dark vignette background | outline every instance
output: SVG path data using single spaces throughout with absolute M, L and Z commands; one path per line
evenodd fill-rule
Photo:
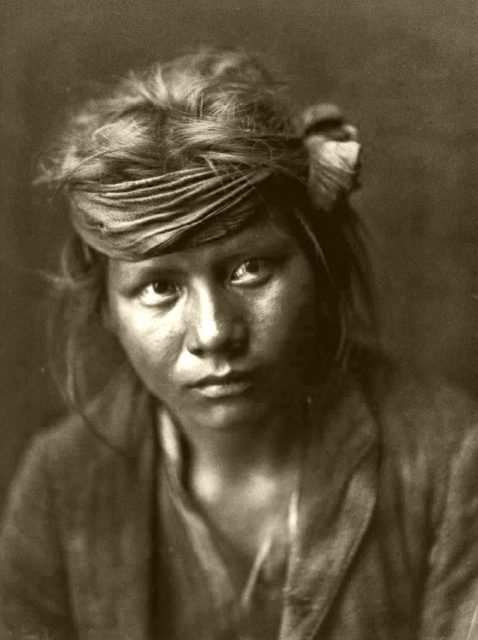
M 61 405 L 48 375 L 45 345 L 45 289 L 35 272 L 53 268 L 66 225 L 63 214 L 49 210 L 30 187 L 33 166 L 64 112 L 99 83 L 132 68 L 172 56 L 195 44 L 239 45 L 261 53 L 265 61 L 292 82 L 294 96 L 304 104 L 317 100 L 338 102 L 360 128 L 365 148 L 362 192 L 356 201 L 371 231 L 384 338 L 392 352 L 461 383 L 478 395 L 477 302 L 473 297 L 478 290 L 477 170 L 478 66 L 478 4 L 473 0 L 186 0 L 4 0 L 0 7 L 1 48 L 0 231 L 0 504 L 20 455 L 31 435 L 61 413 Z

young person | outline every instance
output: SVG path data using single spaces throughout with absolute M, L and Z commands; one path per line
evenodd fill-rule
M 92 101 L 72 119 L 40 178 L 63 192 L 75 231 L 63 254 L 62 271 L 56 280 L 58 311 L 52 334 L 57 376 L 73 411 L 66 421 L 35 438 L 11 491 L 0 539 L 0 618 L 6 638 L 46 637 L 85 640 L 212 640 L 241 638 L 293 640 L 468 639 L 478 598 L 478 506 L 476 408 L 450 389 L 426 384 L 391 367 L 377 349 L 360 224 L 347 198 L 357 184 L 360 152 L 356 131 L 333 105 L 312 106 L 299 117 L 289 112 L 278 84 L 250 57 L 238 51 L 202 51 L 130 76 L 106 96 Z

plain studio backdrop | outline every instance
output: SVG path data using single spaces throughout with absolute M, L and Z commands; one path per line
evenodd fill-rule
M 322 100 L 339 103 L 351 121 L 358 124 L 364 146 L 362 192 L 354 199 L 370 231 L 381 321 L 386 344 L 393 353 L 462 384 L 478 396 L 478 160 L 477 151 L 478 87 L 478 4 L 473 0 L 168 0 L 3 0 L 0 19 L 1 38 L 0 303 L 0 502 L 28 439 L 63 411 L 48 373 L 45 333 L 46 289 L 38 272 L 53 269 L 67 228 L 65 213 L 51 210 L 30 185 L 37 157 L 54 132 L 62 115 L 101 83 L 159 59 L 167 59 L 197 44 L 238 45 L 261 55 L 264 61 L 292 84 L 292 93 L 300 105 Z

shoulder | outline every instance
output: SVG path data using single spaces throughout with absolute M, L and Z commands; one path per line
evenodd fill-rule
M 135 378 L 126 380 L 124 376 L 113 379 L 106 389 L 80 411 L 74 411 L 36 436 L 28 449 L 26 457 L 26 466 L 47 468 L 52 477 L 73 485 L 75 481 L 75 470 L 79 470 L 78 481 L 84 482 L 98 470 L 107 470 L 114 466 L 120 469 L 125 466 L 135 467 L 140 461 L 142 452 L 147 445 L 151 436 L 153 421 L 153 409 L 150 396 Z
M 355 376 L 378 426 L 379 438 L 385 448 L 392 446 L 416 449 L 429 448 L 432 455 L 437 450 L 450 455 L 466 440 L 478 438 L 478 402 L 463 390 L 440 377 L 431 375 L 399 365 L 384 358 L 378 360 L 369 360 L 355 367 Z
M 129 517 L 123 506 L 139 503 L 144 504 L 143 496 L 149 492 L 152 469 L 153 449 L 148 438 L 143 438 L 141 450 L 134 452 L 116 448 L 116 444 L 105 439 L 97 428 L 78 415 L 71 415 L 35 437 L 26 453 L 10 489 L 0 528 L 0 555 L 23 556 L 26 548 L 35 552 L 41 547 L 53 546 L 52 555 L 57 547 L 54 540 L 62 539 L 66 545 L 79 530 L 88 536 L 94 530 L 99 517 L 118 523 Z M 17 554 L 11 551 L 19 545 L 14 541 L 27 540 Z M 35 532 L 35 539 L 42 539 L 41 545 L 37 545 L 28 532 Z
M 363 402 L 369 409 L 375 428 L 378 453 L 376 493 L 377 501 L 376 517 L 377 533 L 383 545 L 394 551 L 399 562 L 403 559 L 417 575 L 421 590 L 421 637 L 470 638 L 472 620 L 478 598 L 478 555 L 476 543 L 478 539 L 478 405 L 468 394 L 443 380 L 382 361 L 377 360 L 357 366 L 356 375 Z
M 81 502 L 84 496 L 99 492 L 99 487 L 108 486 L 113 491 L 116 478 L 128 475 L 136 476 L 144 458 L 143 452 L 148 447 L 151 434 L 151 414 L 144 395 L 128 397 L 122 387 L 118 387 L 113 398 L 105 397 L 83 413 L 73 412 L 36 435 L 28 446 L 10 490 L 10 505 L 25 503 L 27 495 L 36 495 L 46 501 L 47 496 L 63 510 L 67 507 Z
M 96 432 L 94 426 L 89 424 L 83 417 L 77 414 L 70 414 L 42 431 L 35 436 L 27 449 L 24 460 L 24 467 L 33 468 L 41 467 L 47 475 L 50 471 L 52 474 L 70 471 L 70 475 L 73 475 L 76 469 L 86 469 L 93 464 L 100 464 L 111 456 L 111 445 Z
M 407 503 L 413 501 L 417 505 L 430 505 L 432 521 L 439 522 L 447 511 L 461 505 L 478 494 L 478 403 L 462 390 L 438 377 L 424 375 L 387 362 L 382 362 L 378 365 L 361 367 L 359 382 L 376 425 L 379 454 L 382 491 L 400 493 Z
M 40 509 L 44 514 L 49 510 L 57 495 L 65 494 L 74 495 L 81 491 L 94 466 L 102 466 L 107 459 L 112 456 L 106 445 L 96 436 L 79 415 L 70 415 L 36 435 L 28 445 L 10 489 L 5 514 L 20 512 L 32 514 Z

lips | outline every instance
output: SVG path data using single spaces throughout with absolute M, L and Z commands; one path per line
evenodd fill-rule
M 205 398 L 216 399 L 226 398 L 239 396 L 249 391 L 253 385 L 253 375 L 249 372 L 231 372 L 225 375 L 219 376 L 211 375 L 201 379 L 196 383 L 190 386 L 193 388 Z

